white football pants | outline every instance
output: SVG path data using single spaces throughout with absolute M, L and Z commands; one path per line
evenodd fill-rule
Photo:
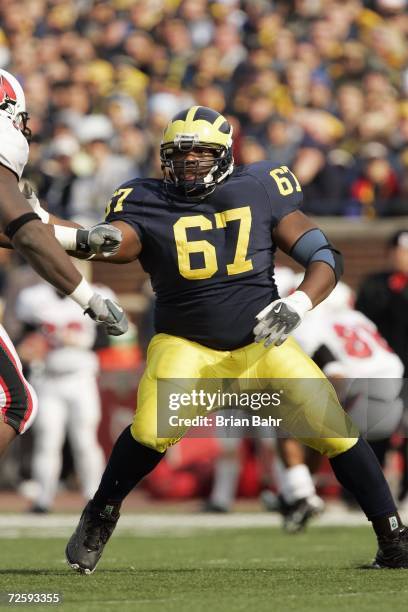
M 72 374 L 44 376 L 33 382 L 37 391 L 39 402 L 38 416 L 33 428 L 35 437 L 33 459 L 33 478 L 40 486 L 40 493 L 35 501 L 37 505 L 47 508 L 52 504 L 57 491 L 62 462 L 62 451 L 66 432 L 70 442 L 75 466 L 84 497 L 88 499 L 92 498 L 99 484 L 105 463 L 105 457 L 97 439 L 97 432 L 101 414 L 99 393 L 94 373 L 79 372 Z

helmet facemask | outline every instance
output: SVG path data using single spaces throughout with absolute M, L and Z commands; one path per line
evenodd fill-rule
M 28 112 L 22 111 L 16 115 L 16 117 L 13 122 L 16 127 L 20 130 L 28 142 L 30 143 L 32 135 L 32 131 L 28 126 L 29 116 Z
M 201 201 L 213 192 L 217 184 L 221 183 L 233 170 L 233 160 L 231 148 L 219 144 L 205 143 L 199 142 L 198 135 L 178 134 L 172 143 L 162 144 L 160 148 L 160 156 L 164 182 L 168 190 L 175 196 L 181 196 L 189 201 Z M 197 154 L 197 158 L 187 158 L 189 151 Z

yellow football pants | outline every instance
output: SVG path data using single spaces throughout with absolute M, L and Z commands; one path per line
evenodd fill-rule
M 274 416 L 282 417 L 286 430 L 304 443 L 330 458 L 347 451 L 358 441 L 358 431 L 340 405 L 334 389 L 317 365 L 306 355 L 292 338 L 288 338 L 282 346 L 265 349 L 264 345 L 255 343 L 232 351 L 220 351 L 211 349 L 186 339 L 165 334 L 157 334 L 151 341 L 148 350 L 146 369 L 139 385 L 137 407 L 131 429 L 132 436 L 142 444 L 161 452 L 177 442 L 189 428 L 181 427 L 170 437 L 157 437 L 158 394 L 157 389 L 158 379 L 181 379 L 190 381 L 188 392 L 202 379 L 237 379 L 240 390 L 245 389 L 245 380 L 250 381 L 251 390 L 255 380 L 260 390 L 270 388 L 276 378 L 285 398 L 281 411 L 274 409 Z M 262 408 L 262 416 L 267 416 L 268 409 Z M 189 417 L 199 413 L 198 408 L 193 415 L 189 406 Z

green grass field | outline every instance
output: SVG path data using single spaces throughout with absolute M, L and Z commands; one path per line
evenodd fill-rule
M 61 592 L 65 602 L 60 606 L 29 606 L 21 609 L 81 611 L 211 612 L 316 611 L 333 610 L 341 612 L 385 610 L 408 611 L 408 571 L 400 570 L 375 571 L 362 568 L 373 556 L 375 548 L 371 531 L 366 527 L 324 528 L 319 527 L 297 536 L 284 535 L 279 529 L 238 529 L 186 532 L 176 536 L 170 534 L 141 537 L 126 537 L 120 534 L 112 540 L 96 572 L 91 576 L 82 576 L 73 572 L 64 564 L 63 553 L 66 539 L 0 539 L 0 591 L 35 592 Z

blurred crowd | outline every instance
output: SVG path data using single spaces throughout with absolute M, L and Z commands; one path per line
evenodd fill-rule
M 33 134 L 30 162 L 26 172 L 53 213 L 90 222 L 100 221 L 106 204 L 117 185 L 133 176 L 161 176 L 158 149 L 164 125 L 176 112 L 194 103 L 212 107 L 228 116 L 234 127 L 234 153 L 237 164 L 269 159 L 273 165 L 290 165 L 304 187 L 306 211 L 313 214 L 374 217 L 408 215 L 408 46 L 406 40 L 408 29 L 407 0 L 38 0 L 2 0 L 0 7 L 0 66 L 16 74 L 25 89 Z

